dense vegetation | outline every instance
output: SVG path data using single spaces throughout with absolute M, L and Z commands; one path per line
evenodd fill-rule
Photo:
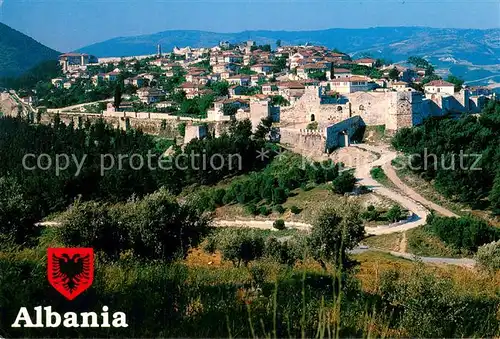
M 269 165 L 277 149 L 267 143 L 269 127 L 264 121 L 254 134 L 249 121 L 233 123 L 222 137 L 191 141 L 183 150 L 176 148 L 170 159 L 183 155 L 175 166 L 166 170 L 139 169 L 127 160 L 101 173 L 102 155 L 142 155 L 146 160 L 148 151 L 158 156 L 164 152 L 155 138 L 134 130 L 116 130 L 100 120 L 93 124 L 82 120 L 65 126 L 57 116 L 51 126 L 36 125 L 20 119 L 0 118 L 0 335 L 7 337 L 342 337 L 380 336 L 401 337 L 498 337 L 498 295 L 491 283 L 469 291 L 471 281 L 465 287 L 447 276 L 441 277 L 417 264 L 409 272 L 395 269 L 376 274 L 375 288 L 364 287 L 356 274 L 358 265 L 350 252 L 364 236 L 360 207 L 348 199 L 339 207 L 328 207 L 319 213 L 309 234 L 281 230 L 282 237 L 265 235 L 257 230 L 212 230 L 210 217 L 205 211 L 215 205 L 238 202 L 278 208 L 293 188 L 330 182 L 333 191 L 348 193 L 354 184 L 352 172 L 339 172 L 339 166 L 331 162 L 302 164 L 302 157 L 283 153 Z M 96 251 L 94 283 L 85 293 L 69 303 L 47 283 L 46 247 L 89 246 Z M 100 311 L 105 304 L 112 312 L 119 311 L 127 313 L 128 328 L 14 328 L 10 326 L 21 306 L 31 308 L 49 305 L 59 312 Z M 451 229 L 456 220 L 434 217 L 429 223 L 443 240 L 471 250 L 498 237 L 478 221 L 462 222 L 457 236 Z M 85 165 L 76 177 L 77 165 L 72 162 L 66 170 L 25 170 L 22 165 L 23 155 L 46 153 L 54 162 L 58 154 L 69 154 L 80 160 L 86 155 Z M 225 188 L 200 189 L 205 196 L 174 196 L 188 186 L 212 185 L 234 175 L 243 175 Z M 190 250 L 199 252 L 199 247 L 221 259 L 221 266 L 191 265 L 186 258 Z M 34 228 L 33 223 L 49 213 L 63 210 L 71 205 L 59 218 L 62 222 L 58 228 Z M 214 154 L 221 154 L 227 165 L 215 169 L 205 162 Z M 478 256 L 483 262 L 496 255 L 498 248 L 481 247 Z M 396 205 L 385 215 L 392 220 L 401 214 Z M 255 157 L 262 149 L 269 151 L 265 159 Z M 207 155 L 193 158 L 185 157 L 193 153 Z M 365 213 L 375 214 L 370 207 Z
M 457 120 L 446 117 L 442 118 L 431 118 L 425 121 L 422 126 L 400 130 L 393 139 L 393 146 L 409 155 L 407 166 L 428 180 L 432 180 L 436 189 L 447 197 L 453 200 L 467 203 L 477 207 L 483 207 L 488 204 L 496 215 L 500 212 L 500 173 L 498 165 L 500 161 L 500 102 L 490 101 L 480 116 L 465 116 Z
M 311 162 L 300 156 L 283 151 L 270 165 L 261 171 L 252 173 L 246 177 L 234 180 L 226 188 L 209 188 L 197 192 L 193 198 L 201 210 L 211 211 L 220 206 L 236 203 L 246 205 L 248 211 L 252 214 L 269 214 L 272 208 L 281 208 L 280 204 L 284 203 L 291 194 L 294 189 L 300 188 L 306 190 L 318 185 L 337 180 L 339 176 L 339 164 L 335 164 L 330 160 L 322 162 Z M 343 194 L 352 190 L 352 186 L 347 186 L 346 190 L 339 193 Z M 354 178 L 350 172 L 342 175 Z
M 264 140 L 253 138 L 249 121 L 234 123 L 227 133 L 218 138 L 209 137 L 202 140 L 194 140 L 182 151 L 179 147 L 171 157 L 160 157 L 166 149 L 159 149 L 156 138 L 135 130 L 124 131 L 112 127 L 100 120 L 93 124 L 81 119 L 75 124 L 64 125 L 57 117 L 51 126 L 41 125 L 31 125 L 22 119 L 0 118 L 0 157 L 2 161 L 0 165 L 0 187 L 2 191 L 2 210 L 8 222 L 1 224 L 2 230 L 12 232 L 18 243 L 31 234 L 25 230 L 31 227 L 33 219 L 40 219 L 50 213 L 63 210 L 76 199 L 116 202 L 125 200 L 132 196 L 140 197 L 164 187 L 174 193 L 179 193 L 183 187 L 194 184 L 213 184 L 225 177 L 244 173 L 264 167 L 270 159 L 256 159 L 257 151 L 267 147 Z M 22 167 L 25 154 L 34 154 L 25 161 L 30 170 Z M 57 158 L 65 170 L 55 171 Z M 61 155 L 69 156 L 66 160 Z M 38 167 L 36 159 L 40 159 Z
M 35 88 L 37 84 L 50 82 L 51 79 L 61 76 L 62 72 L 58 61 L 54 60 L 50 60 L 48 61 L 44 61 L 30 69 L 21 75 L 17 77 L 10 77 L 0 78 L 0 87 L 10 88 L 17 90 L 21 90 L 19 93 L 21 97 L 24 96 L 24 90 L 30 90 Z
M 467 253 L 476 252 L 479 247 L 497 240 L 500 240 L 500 229 L 491 226 L 485 221 L 469 217 L 458 218 L 442 217 L 438 217 L 431 215 L 427 220 L 428 224 L 427 227 L 431 232 L 439 237 L 443 242 L 457 250 Z
M 363 289 L 354 271 L 341 264 L 347 253 L 363 234 L 357 207 L 346 205 L 344 211 L 324 210 L 315 223 L 311 235 L 297 234 L 287 240 L 267 237 L 255 230 L 222 230 L 207 238 L 205 248 L 220 251 L 224 260 L 236 264 L 228 267 L 209 267 L 188 265 L 174 259 L 183 257 L 186 253 L 185 240 L 196 246 L 209 225 L 196 220 L 196 212 L 187 205 L 177 205 L 166 192 L 159 192 L 141 199 L 105 208 L 95 203 L 76 203 L 69 212 L 70 216 L 60 229 L 45 229 L 35 248 L 0 250 L 0 324 L 2 336 L 10 337 L 131 337 L 250 337 L 255 336 L 290 337 L 336 336 L 445 337 L 498 336 L 497 308 L 499 299 L 481 284 L 479 293 L 463 288 L 450 278 L 438 277 L 419 265 L 409 271 L 391 270 L 381 272 L 376 289 Z M 47 246 L 77 245 L 94 245 L 97 251 L 94 285 L 70 304 L 46 282 L 45 253 Z M 17 329 L 9 327 L 21 306 L 31 308 L 39 305 L 51 305 L 57 312 L 100 310 L 104 304 L 112 311 L 127 313 L 128 328 L 29 328 Z M 190 216 L 187 221 L 179 211 L 188 208 Z M 315 268 L 314 262 L 320 262 L 324 268 Z M 182 239 L 174 237 L 178 231 Z M 171 255 L 179 249 L 178 256 Z

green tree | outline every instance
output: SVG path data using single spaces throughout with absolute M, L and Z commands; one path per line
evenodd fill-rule
M 184 122 L 178 124 L 177 129 L 179 133 L 179 136 L 180 134 L 183 138 L 185 135 L 186 127 L 186 123 Z
M 223 115 L 227 116 L 231 116 L 235 115 L 238 109 L 238 108 L 235 104 L 231 103 L 227 104 L 224 104 L 222 109 Z
M 257 127 L 257 128 L 254 134 L 255 138 L 261 139 L 263 140 L 267 140 L 269 139 L 272 125 L 272 119 L 268 117 L 267 118 L 263 118 Z
M 500 215 L 500 171 L 498 171 L 495 177 L 494 183 L 489 195 L 490 206 L 492 210 L 495 215 Z
M 326 81 L 326 72 L 318 70 L 317 71 L 313 71 L 308 73 L 308 78 L 311 79 L 322 81 Z
M 396 222 L 402 219 L 403 215 L 403 213 L 399 205 L 393 205 L 388 211 L 387 210 L 386 217 L 389 221 L 393 222 Z
M 280 95 L 274 95 L 276 96 L 272 96 L 271 99 L 270 104 L 273 106 L 289 106 L 290 104 L 290 102 Z
M 278 230 L 284 230 L 286 228 L 285 223 L 286 222 L 282 219 L 278 219 L 273 222 L 273 228 L 277 229 Z
M 22 186 L 17 183 L 14 178 L 2 177 L 0 179 L 0 244 L 14 243 L 19 244 L 25 243 L 30 237 L 34 235 L 35 227 L 36 217 L 28 198 L 24 196 Z
M 453 84 L 454 84 L 454 88 L 455 92 L 459 92 L 462 88 L 463 83 L 464 85 L 464 80 L 453 75 L 449 75 L 447 79 L 445 80 L 447 81 Z
M 122 99 L 122 89 L 120 85 L 118 83 L 115 88 L 114 97 L 114 106 L 117 111 L 120 107 Z
M 332 181 L 332 188 L 333 192 L 339 194 L 343 194 L 351 192 L 354 188 L 356 181 L 356 179 L 351 171 L 347 171 L 342 173 Z
M 486 270 L 493 272 L 493 273 L 500 270 L 500 239 L 499 241 L 493 242 L 479 247 L 477 252 L 475 258 L 480 267 Z
M 276 45 L 278 48 L 282 46 L 282 42 L 281 39 L 279 39 L 276 41 Z
M 336 268 L 349 267 L 350 264 L 348 259 L 347 252 L 352 249 L 363 239 L 365 232 L 362 221 L 359 214 L 359 206 L 346 200 L 342 207 L 327 207 L 320 212 L 312 227 L 310 237 L 310 248 L 313 253 L 313 257 L 319 262 L 324 269 L 326 269 L 326 262 L 332 263 Z
M 214 91 L 215 96 L 227 96 L 229 93 L 229 83 L 226 81 L 217 81 L 212 83 L 208 86 Z
M 389 77 L 391 80 L 395 80 L 399 79 L 399 74 L 400 72 L 398 71 L 396 67 L 392 68 L 389 72 Z

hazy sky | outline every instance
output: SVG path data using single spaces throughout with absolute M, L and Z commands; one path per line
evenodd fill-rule
M 274 30 L 309 30 L 331 28 L 357 28 L 381 26 L 421 26 L 453 28 L 500 28 L 500 0 L 306 0 L 0 0 L 0 21 L 59 51 L 68 51 L 115 37 L 145 34 L 174 29 L 195 29 L 222 32 L 232 32 L 257 29 Z

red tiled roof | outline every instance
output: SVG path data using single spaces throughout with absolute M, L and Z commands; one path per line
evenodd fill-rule
M 330 82 L 360 82 L 365 81 L 367 82 L 372 80 L 370 78 L 362 77 L 352 77 L 348 78 L 345 78 L 335 79 Z
M 360 58 L 362 59 L 355 60 L 355 62 L 360 63 L 375 63 L 376 61 L 375 59 L 369 58 Z
M 432 86 L 439 87 L 454 87 L 454 84 L 451 83 L 443 80 L 435 80 L 426 84 L 424 87 Z
M 344 73 L 351 73 L 351 70 L 342 68 L 334 68 L 334 72 L 335 74 Z
M 283 82 L 278 84 L 278 87 L 282 88 L 297 89 L 305 89 L 305 87 L 302 83 L 298 82 Z

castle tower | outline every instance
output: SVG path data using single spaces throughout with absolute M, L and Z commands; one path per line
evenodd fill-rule
M 157 46 L 157 57 L 160 58 L 162 57 L 162 51 L 161 46 L 159 43 Z

